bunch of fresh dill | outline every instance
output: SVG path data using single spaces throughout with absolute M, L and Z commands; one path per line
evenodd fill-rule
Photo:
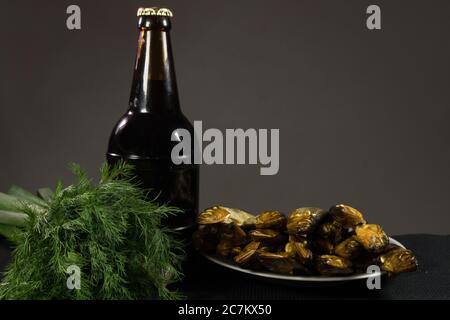
M 179 212 L 177 208 L 159 205 L 152 201 L 146 200 L 146 192 L 142 190 L 132 181 L 132 168 L 122 162 L 113 167 L 104 164 L 101 170 L 101 181 L 95 185 L 77 165 L 71 166 L 78 182 L 64 189 L 59 182 L 54 193 L 45 201 L 24 192 L 19 206 L 20 211 L 26 214 L 19 228 L 11 229 L 10 236 L 16 243 L 12 260 L 5 273 L 0 288 L 0 298 L 5 299 L 177 299 L 180 295 L 166 286 L 180 279 L 180 265 L 182 253 L 182 245 L 170 231 L 161 226 L 161 220 L 165 217 Z M 67 285 L 70 274 L 66 273 L 74 266 L 80 269 L 79 289 Z

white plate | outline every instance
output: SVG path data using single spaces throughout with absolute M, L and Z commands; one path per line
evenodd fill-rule
M 387 274 L 383 271 L 372 273 L 362 273 L 345 276 L 295 276 L 279 274 L 268 272 L 254 271 L 249 269 L 245 269 L 238 266 L 231 261 L 219 258 L 217 256 L 204 254 L 207 259 L 213 262 L 226 268 L 234 270 L 243 273 L 252 274 L 250 275 L 261 277 L 272 280 L 292 281 L 297 282 L 339 282 L 366 279 L 370 277 L 382 276 Z M 390 243 L 404 248 L 403 244 L 392 238 L 389 238 Z

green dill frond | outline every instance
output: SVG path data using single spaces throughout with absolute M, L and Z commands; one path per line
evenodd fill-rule
M 113 166 L 109 165 L 108 163 L 104 162 L 100 169 L 101 177 L 100 184 L 102 184 L 115 180 L 130 181 L 133 177 L 133 166 L 129 164 L 122 160 L 120 160 Z
M 183 245 L 179 240 L 175 240 L 174 234 L 161 226 L 161 220 L 166 216 L 181 213 L 179 209 L 167 206 L 161 206 L 145 198 L 147 194 L 134 183 L 132 174 L 133 168 L 122 161 L 113 167 L 103 164 L 100 183 L 95 186 L 78 164 L 70 166 L 78 181 L 65 189 L 60 182 L 44 208 L 29 204 L 22 204 L 21 211 L 29 216 L 23 228 L 16 231 L 18 243 L 13 253 L 13 258 L 5 273 L 4 279 L 0 286 L 0 299 L 172 299 L 179 298 L 181 294 L 169 290 L 166 286 L 181 279 L 180 265 L 183 254 Z M 77 266 L 80 270 L 80 289 L 69 289 L 66 284 L 70 275 L 66 272 L 70 266 Z M 30 195 L 17 189 L 25 195 Z

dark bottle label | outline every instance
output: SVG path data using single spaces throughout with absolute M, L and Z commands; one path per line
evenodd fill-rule
M 174 165 L 170 159 L 123 159 L 128 163 L 134 166 L 136 176 L 141 187 L 146 190 L 149 190 L 148 199 L 155 199 L 160 204 L 165 204 L 177 207 L 183 210 L 183 212 L 169 217 L 162 223 L 171 229 L 178 231 L 183 231 L 193 227 L 198 213 L 198 199 L 199 169 L 198 165 Z M 113 164 L 123 158 L 109 154 L 107 156 L 109 164 Z

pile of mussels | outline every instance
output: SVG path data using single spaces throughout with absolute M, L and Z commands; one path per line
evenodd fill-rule
M 255 216 L 241 210 L 219 206 L 209 208 L 198 216 L 198 228 L 193 235 L 193 245 L 197 250 L 210 254 L 215 253 L 224 258 L 232 258 L 237 265 L 259 271 L 267 271 L 284 274 L 317 275 L 334 276 L 365 272 L 368 266 L 377 265 L 383 270 L 391 274 L 413 271 L 417 269 L 417 260 L 411 251 L 389 243 L 389 238 L 378 224 L 367 224 L 362 214 L 357 209 L 342 204 L 331 207 L 327 212 L 319 208 L 309 207 L 295 209 L 287 217 L 278 211 L 267 211 Z

